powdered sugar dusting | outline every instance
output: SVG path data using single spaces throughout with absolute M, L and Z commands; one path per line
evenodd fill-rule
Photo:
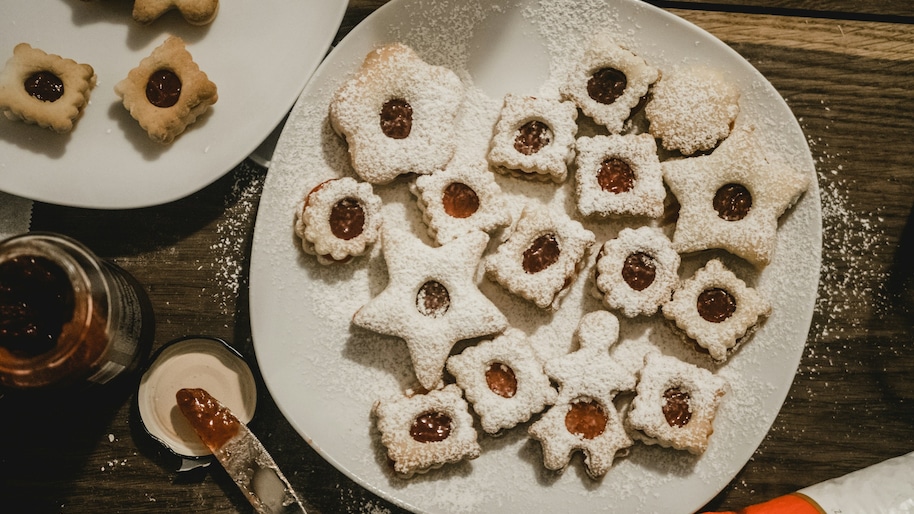
M 627 458 L 617 460 L 601 482 L 590 481 L 576 456 L 563 475 L 543 470 L 540 445 L 527 439 L 524 424 L 497 438 L 481 437 L 482 455 L 474 461 L 443 468 L 407 481 L 391 476 L 368 413 L 375 400 L 416 385 L 404 342 L 351 326 L 351 314 L 383 290 L 388 280 L 385 263 L 378 249 L 343 266 L 322 267 L 300 251 L 291 230 L 295 211 L 310 188 L 329 177 L 352 176 L 344 143 L 328 128 L 327 111 L 331 94 L 356 68 L 374 41 L 409 43 L 428 62 L 451 67 L 469 88 L 459 119 L 457 160 L 471 162 L 484 157 L 501 101 L 478 84 L 500 83 L 515 90 L 532 87 L 513 74 L 529 56 L 521 55 L 503 65 L 495 79 L 470 74 L 476 54 L 490 50 L 473 45 L 486 18 L 502 16 L 524 26 L 504 30 L 545 49 L 551 74 L 538 85 L 543 91 L 555 88 L 586 35 L 606 30 L 648 62 L 663 69 L 684 62 L 717 63 L 741 89 L 741 115 L 752 120 L 770 152 L 791 167 L 814 173 L 801 132 L 775 92 L 727 49 L 635 2 L 528 0 L 493 6 L 479 1 L 419 1 L 392 5 L 376 20 L 381 32 L 342 42 L 289 118 L 266 184 L 259 216 L 252 270 L 252 319 L 257 357 L 274 397 L 291 419 L 325 455 L 392 500 L 416 510 L 435 512 L 532 511 L 581 509 L 612 512 L 665 512 L 698 507 L 731 479 L 764 435 L 792 379 L 793 370 L 782 365 L 800 358 L 818 278 L 819 212 L 815 185 L 782 220 L 776 255 L 766 271 L 758 275 L 748 264 L 721 254 L 729 268 L 771 297 L 774 314 L 726 365 L 716 365 L 683 345 L 668 324 L 656 318 L 622 320 L 619 343 L 611 350 L 618 363 L 632 372 L 639 370 L 645 354 L 653 348 L 711 370 L 729 383 L 707 452 L 701 457 L 638 443 Z M 590 255 L 557 312 L 546 313 L 478 275 L 481 291 L 503 310 L 511 325 L 526 333 L 539 357 L 547 359 L 563 356 L 578 346 L 573 335 L 582 315 L 602 308 L 592 295 L 595 254 Z M 574 195 L 569 182 L 562 187 L 496 176 L 516 218 L 526 203 L 539 204 L 574 213 Z M 431 242 L 405 181 L 375 189 L 384 202 L 381 215 Z M 599 244 L 615 236 L 629 221 L 586 222 Z M 708 259 L 704 256 L 684 259 L 680 273 L 687 277 Z M 328 408 L 336 414 L 328 421 L 312 414 Z M 691 43 L 698 39 L 706 43 L 698 54 Z M 497 232 L 488 250 L 492 251 L 500 238 Z

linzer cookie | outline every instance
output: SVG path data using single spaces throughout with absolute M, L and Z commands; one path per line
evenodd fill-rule
M 773 166 L 768 160 L 752 129 L 740 127 L 710 155 L 665 161 L 662 166 L 665 181 L 681 206 L 673 238 L 674 248 L 681 253 L 717 248 L 726 250 L 745 259 L 758 267 L 764 267 L 769 263 L 775 247 L 779 217 L 792 205 L 809 186 L 810 177 L 791 168 Z
M 13 54 L 0 74 L 0 109 L 7 118 L 41 126 L 59 133 L 70 132 L 89 100 L 90 92 L 97 80 L 92 65 L 78 63 L 74 60 L 47 53 L 26 43 L 20 43 L 14 47 Z
M 584 216 L 596 215 L 604 217 L 625 215 L 658 218 L 663 214 L 666 190 L 663 184 L 661 167 L 654 138 L 647 134 L 633 135 L 615 135 L 578 138 L 576 145 L 578 153 L 576 160 L 576 194 L 578 211 Z
M 395 43 L 376 49 L 368 54 L 357 74 L 337 90 L 330 103 L 330 119 L 333 129 L 346 139 L 353 168 L 362 179 L 373 184 L 386 184 L 402 174 L 428 174 L 445 167 L 453 155 L 456 147 L 456 116 L 465 94 L 464 86 L 455 73 L 446 68 L 425 63 L 409 46 Z
M 654 350 L 645 357 L 645 365 L 640 374 L 640 379 L 636 389 L 636 395 L 627 414 L 626 423 L 634 432 L 635 437 L 648 444 L 657 444 L 701 455 L 706 451 L 720 401 L 725 394 L 726 381 L 707 370 L 666 355 Z
M 659 230 L 649 227 L 641 227 L 637 229 L 626 228 L 621 230 L 617 238 L 607 241 L 603 246 L 598 256 L 595 268 L 595 292 L 597 297 L 602 299 L 605 306 L 618 311 L 629 318 L 641 315 L 652 315 L 665 303 L 669 301 L 673 291 L 679 283 L 678 270 L 680 263 L 680 256 L 672 247 L 671 241 Z
M 509 328 L 500 336 L 467 348 L 463 352 L 448 359 L 447 369 L 455 378 L 480 420 L 483 431 L 492 434 L 497 434 L 527 420 L 555 401 L 556 393 L 543 369 L 543 365 L 521 331 Z
M 640 57 L 616 44 L 611 38 L 605 35 L 594 37 L 584 52 L 580 62 L 575 66 L 562 90 L 563 97 L 572 100 L 583 112 L 597 123 L 605 126 L 612 133 L 622 132 L 626 120 L 643 104 L 651 86 L 660 76 L 658 69 L 649 65 Z
M 725 78 L 719 71 L 705 67 L 679 67 L 668 73 L 653 87 L 651 98 L 645 108 L 645 113 L 650 123 L 649 128 L 651 134 L 660 139 L 664 148 L 671 150 L 678 150 L 685 155 L 691 155 L 696 152 L 710 150 L 729 135 L 739 111 L 739 89 Z
M 488 158 L 496 170 L 516 176 L 560 183 L 566 179 L 568 165 L 574 159 L 574 138 L 577 131 L 577 107 L 572 103 L 552 99 L 509 94 L 505 96 L 499 119 L 495 127 Z
M 135 0 L 132 14 L 135 21 L 144 24 L 151 23 L 170 10 L 177 9 L 187 22 L 194 25 L 205 25 L 211 23 L 217 15 L 219 4 L 218 0 Z
M 442 246 L 434 248 L 427 246 L 408 232 L 382 224 L 382 246 L 390 282 L 383 291 L 354 314 L 353 324 L 380 333 L 402 338 L 409 348 L 414 370 L 422 387 L 431 391 L 441 384 L 446 361 L 453 346 L 457 341 L 500 333 L 507 327 L 507 319 L 479 290 L 475 281 L 476 268 L 489 239 L 487 234 L 477 231 L 467 233 Z
M 316 256 L 321 265 L 347 262 L 354 256 L 362 255 L 379 236 L 381 199 L 373 193 L 372 185 L 365 183 L 361 183 L 350 177 L 344 177 L 323 182 L 314 188 L 306 197 L 302 209 L 298 211 L 295 232 L 301 238 L 303 251 Z
M 557 401 L 529 430 L 529 436 L 541 442 L 545 467 L 552 470 L 563 470 L 569 463 L 572 453 L 578 450 L 583 451 L 586 471 L 593 478 L 600 478 L 610 469 L 617 453 L 630 447 L 633 443 L 613 402 L 619 392 L 633 390 L 636 380 L 634 375 L 612 360 L 608 350 L 618 340 L 619 324 L 616 317 L 605 311 L 597 311 L 583 316 L 578 329 L 579 350 L 546 363 L 545 372 L 560 385 Z
M 439 244 L 443 244 L 465 233 L 476 230 L 488 232 L 510 225 L 512 218 L 505 199 L 485 161 L 458 164 L 452 162 L 447 167 L 432 174 L 419 176 L 411 186 L 411 191 L 417 198 L 417 204 L 422 213 L 429 233 Z
M 770 315 L 771 307 L 767 299 L 755 289 L 748 286 L 717 259 L 712 259 L 690 278 L 683 281 L 678 289 L 674 291 L 671 301 L 662 306 L 664 316 L 674 322 L 685 335 L 710 354 L 713 359 L 720 362 L 725 361 L 736 347 L 747 339 L 764 317 Z
M 380 400 L 373 407 L 382 444 L 386 447 L 395 471 L 406 478 L 444 465 L 478 457 L 481 450 L 477 440 L 477 435 L 468 406 L 458 386 L 451 384 L 439 390 L 434 390 L 427 393 Z
M 513 293 L 534 303 L 542 309 L 557 309 L 561 298 L 570 286 L 583 264 L 586 254 L 595 241 L 595 235 L 583 227 L 581 223 L 560 212 L 554 212 L 545 207 L 536 208 L 528 205 L 521 214 L 508 239 L 500 245 L 495 253 L 488 256 L 484 262 L 487 276 Z
M 117 83 L 114 88 L 115 93 L 122 98 L 125 107 L 153 141 L 163 144 L 169 144 L 212 105 L 218 100 L 217 87 L 196 64 L 181 38 L 172 36 L 140 62 L 138 66 L 130 71 L 126 78 Z

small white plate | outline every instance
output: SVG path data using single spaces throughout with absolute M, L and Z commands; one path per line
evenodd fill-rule
M 533 512 L 690 513 L 700 508 L 726 485 L 753 454 L 772 424 L 790 387 L 806 341 L 816 297 L 821 255 L 821 215 L 814 165 L 804 135 L 789 108 L 769 82 L 742 57 L 708 33 L 664 11 L 634 0 L 514 0 L 492 3 L 487 0 L 395 0 L 378 10 L 344 39 L 319 68 L 294 107 L 276 149 L 259 208 L 252 250 L 250 305 L 254 345 L 265 382 L 278 406 L 306 441 L 335 466 L 373 492 L 415 512 L 529 513 Z M 469 120 L 486 120 L 461 130 L 459 142 L 479 142 L 471 150 L 484 155 L 493 122 L 505 92 L 536 94 L 567 61 L 567 51 L 603 29 L 662 70 L 696 62 L 720 68 L 742 91 L 740 122 L 751 122 L 772 159 L 811 175 L 813 185 L 781 221 L 774 261 L 760 274 L 735 258 L 727 261 L 772 299 L 773 314 L 754 336 L 717 373 L 731 382 L 716 419 L 708 451 L 703 456 L 637 443 L 628 457 L 619 459 L 603 479 L 595 482 L 585 475 L 579 455 L 562 475 L 544 471 L 540 443 L 528 439 L 524 425 L 494 439 L 481 433 L 482 455 L 476 460 L 449 466 L 406 480 L 393 476 L 371 415 L 372 403 L 415 384 L 404 342 L 351 326 L 351 315 L 386 286 L 386 267 L 378 249 L 345 265 L 326 268 L 302 251 L 292 229 L 296 212 L 309 190 L 325 179 L 351 173 L 344 143 L 329 128 L 327 113 L 331 95 L 376 45 L 399 40 L 412 46 L 430 63 L 448 65 L 476 87 L 468 101 Z M 511 324 L 525 331 L 542 358 L 562 355 L 574 348 L 573 331 L 582 314 L 602 308 L 591 294 L 593 254 L 556 313 L 543 313 L 483 278 L 480 288 L 508 317 Z M 645 343 L 686 358 L 699 359 L 675 337 L 662 315 L 646 319 L 621 319 L 621 340 L 612 352 L 621 362 L 639 364 Z M 572 204 L 573 178 L 559 188 L 495 175 L 517 209 L 530 197 L 566 210 Z M 404 180 L 374 188 L 384 201 L 385 222 L 400 220 L 417 233 L 425 229 Z M 625 223 L 636 225 L 639 221 L 606 222 L 586 220 L 600 245 Z M 686 277 L 708 256 L 689 256 L 680 271 Z
M 12 56 L 13 47 L 20 42 L 93 66 L 99 79 L 83 115 L 70 134 L 62 135 L 0 116 L 0 191 L 50 203 L 91 208 L 136 208 L 168 202 L 195 192 L 223 175 L 253 151 L 279 125 L 331 44 L 346 8 L 347 0 L 284 0 L 222 1 L 216 19 L 209 25 L 197 27 L 186 23 L 177 11 L 170 11 L 148 26 L 138 25 L 131 17 L 132 2 L 105 0 L 40 0 L 4 2 L 0 26 L 0 65 Z M 218 103 L 169 146 L 155 144 L 129 115 L 113 91 L 114 85 L 171 34 L 183 37 L 194 60 L 218 87 Z

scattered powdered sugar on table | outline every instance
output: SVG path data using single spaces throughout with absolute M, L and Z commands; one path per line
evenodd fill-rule
M 332 63 L 333 81 L 320 83 L 294 111 L 284 131 L 265 190 L 279 199 L 261 207 L 264 217 L 279 221 L 270 226 L 259 250 L 276 269 L 289 269 L 290 251 L 295 261 L 293 273 L 277 277 L 269 286 L 279 293 L 304 300 L 286 308 L 303 324 L 286 335 L 303 343 L 281 357 L 291 367 L 316 373 L 333 367 L 319 379 L 301 376 L 303 387 L 320 387 L 320 396 L 333 399 L 340 419 L 355 420 L 356 427 L 345 425 L 347 441 L 356 446 L 368 438 L 371 448 L 355 457 L 357 464 L 379 476 L 372 485 L 396 494 L 418 488 L 433 508 L 457 513 L 507 508 L 500 483 L 523 496 L 539 498 L 544 489 L 553 491 L 558 502 L 565 494 L 593 499 L 594 508 L 610 508 L 618 500 L 630 505 L 655 504 L 659 499 L 685 492 L 682 478 L 695 474 L 705 484 L 725 483 L 735 471 L 732 455 L 745 453 L 746 440 L 754 441 L 771 420 L 757 413 L 777 411 L 781 381 L 745 380 L 745 375 L 762 376 L 771 356 L 795 354 L 797 324 L 803 325 L 802 314 L 794 314 L 796 302 L 809 302 L 808 291 L 794 291 L 795 274 L 817 276 L 819 262 L 809 263 L 809 255 L 818 251 L 814 240 L 780 238 L 772 266 L 760 275 L 744 262 L 721 255 L 739 276 L 774 298 L 775 314 L 729 363 L 718 366 L 686 347 L 662 317 L 621 319 L 620 341 L 610 353 L 632 372 L 640 369 L 645 353 L 655 348 L 718 373 L 730 382 L 708 450 L 703 457 L 638 443 L 627 458 L 620 458 L 602 481 L 589 481 L 577 456 L 562 476 L 544 471 L 539 443 L 527 439 L 525 424 L 496 439 L 481 434 L 482 456 L 473 462 L 449 466 L 405 481 L 391 475 L 369 413 L 373 401 L 417 386 L 404 342 L 352 326 L 351 315 L 387 286 L 386 265 L 377 244 L 368 255 L 341 266 L 322 266 L 299 249 L 291 231 L 295 214 L 309 190 L 327 178 L 353 175 L 345 142 L 330 129 L 327 113 L 332 90 L 350 76 L 361 61 Z M 489 16 L 522 6 L 524 17 L 538 33 L 529 36 L 546 42 L 550 60 L 550 75 L 541 86 L 544 95 L 554 90 L 586 38 L 600 30 L 614 35 L 619 43 L 630 44 L 661 68 L 673 65 L 661 43 L 645 39 L 637 19 L 624 17 L 601 1 L 550 0 L 491 6 L 479 1 L 432 2 L 419 0 L 420 7 L 389 30 L 394 39 L 411 45 L 429 62 L 453 68 L 469 87 L 458 121 L 458 151 L 455 162 L 484 158 L 501 103 L 474 84 L 467 67 L 475 27 Z M 584 222 L 597 235 L 597 243 L 558 312 L 548 314 L 478 275 L 481 291 L 503 310 L 511 326 L 524 330 L 541 359 L 557 358 L 577 348 L 575 333 L 582 314 L 603 308 L 591 294 L 596 248 L 631 222 L 623 221 Z M 766 147 L 786 149 L 779 158 L 799 169 L 807 168 L 803 147 L 787 140 L 781 122 L 753 104 L 766 100 L 768 91 L 753 81 L 740 83 L 746 113 L 764 134 Z M 525 181 L 496 174 L 494 178 L 509 199 L 515 220 L 526 202 L 554 206 L 574 215 L 573 176 L 563 186 Z M 414 234 L 431 244 L 405 180 L 374 188 L 384 202 L 383 219 L 411 228 Z M 781 233 L 800 234 L 817 219 L 816 186 L 782 222 Z M 680 274 L 687 277 L 708 258 L 692 256 L 684 259 Z M 488 248 L 491 253 L 505 234 L 496 232 Z M 790 273 L 782 273 L 791 260 L 802 264 Z M 358 512 L 375 512 L 375 505 L 366 505 Z M 220 265 L 232 268 L 229 256 Z

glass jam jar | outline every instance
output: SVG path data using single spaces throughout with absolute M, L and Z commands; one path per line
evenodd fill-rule
M 153 318 L 146 295 L 131 276 L 114 265 L 101 260 L 79 242 L 64 236 L 45 233 L 30 233 L 0 241 L 0 389 L 36 390 L 87 383 L 105 384 L 125 372 L 137 369 L 151 342 Z

